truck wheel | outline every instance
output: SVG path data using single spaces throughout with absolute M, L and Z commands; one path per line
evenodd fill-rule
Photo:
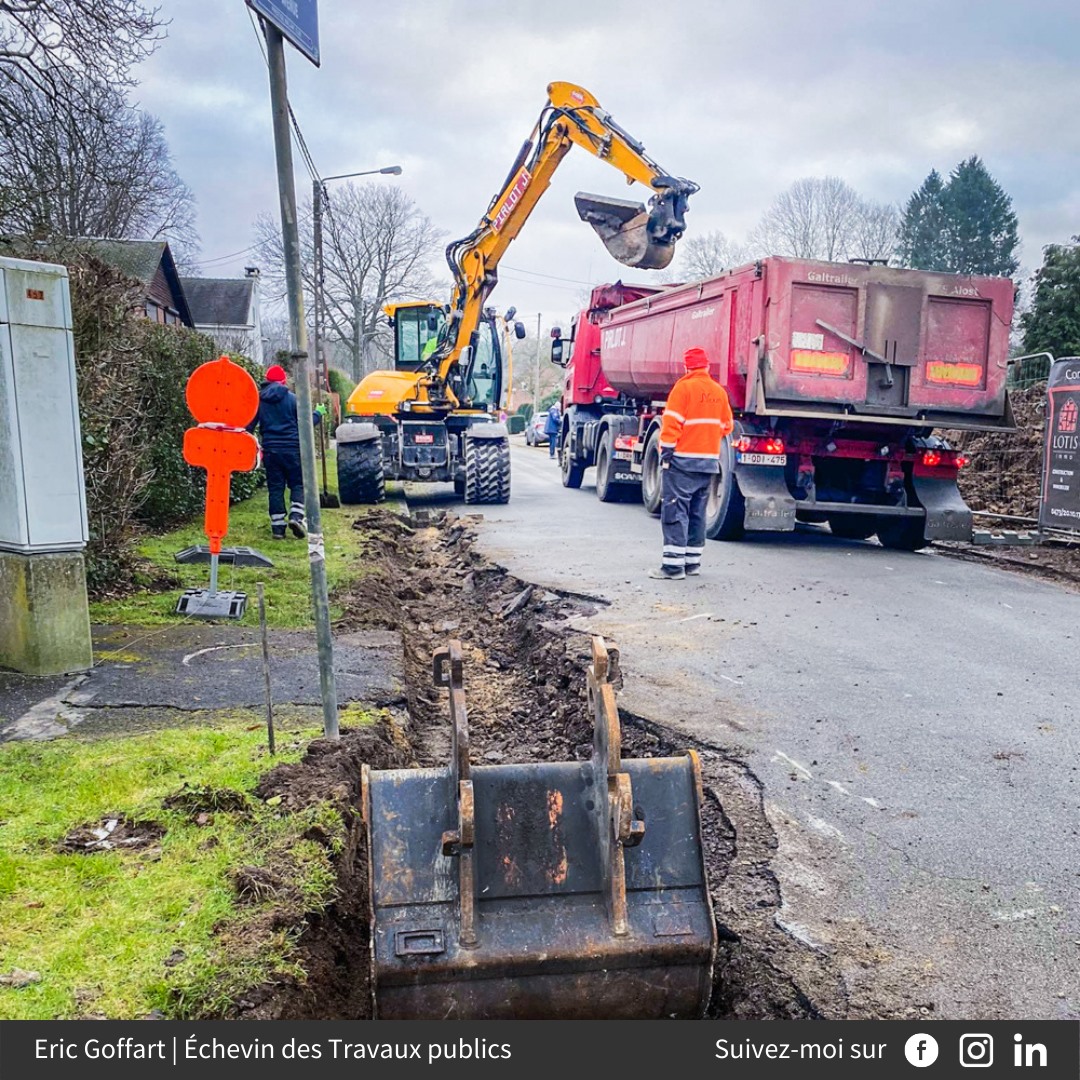
M 610 479 L 613 468 L 613 441 L 610 431 L 604 434 L 597 450 L 596 475 L 596 493 L 601 502 L 614 502 L 621 501 L 622 485 L 614 482 Z
M 337 469 L 339 498 L 344 505 L 381 503 L 385 495 L 385 484 L 381 440 L 373 439 L 365 442 L 339 443 L 337 449 Z
M 566 437 L 560 450 L 560 463 L 562 483 L 565 488 L 579 489 L 581 485 L 585 468 L 572 457 L 569 437 Z
M 662 503 L 662 474 L 660 466 L 659 439 L 658 435 L 654 435 L 647 443 L 643 458 L 642 486 L 642 498 L 645 508 L 650 514 L 659 515 Z
M 925 536 L 925 518 L 906 518 L 878 517 L 876 529 L 878 538 L 884 548 L 895 550 L 916 551 L 929 546 L 930 542 Z
M 745 514 L 745 500 L 739 488 L 734 469 L 734 455 L 730 437 L 725 437 L 721 445 L 720 460 L 720 471 L 711 484 L 706 509 L 706 534 L 709 539 L 724 540 L 737 540 L 742 538 L 745 532 L 744 518 Z
M 828 515 L 827 519 L 832 534 L 840 538 L 852 540 L 866 540 L 878 530 L 878 519 L 868 515 L 836 513 Z
M 640 499 L 640 486 L 636 483 L 618 482 L 610 478 L 615 469 L 614 448 L 615 434 L 609 429 L 603 437 L 597 452 L 597 471 L 596 490 L 598 498 L 603 502 L 632 502 Z
M 506 504 L 510 499 L 510 453 L 508 439 L 465 439 L 465 462 L 464 499 L 467 504 Z

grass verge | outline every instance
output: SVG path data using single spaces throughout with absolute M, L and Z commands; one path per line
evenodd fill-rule
M 25 985 L 0 985 L 0 1019 L 134 1018 L 154 1013 L 176 1018 L 217 1015 L 239 995 L 276 974 L 292 971 L 291 950 L 305 913 L 321 910 L 334 896 L 334 854 L 344 841 L 345 829 L 339 810 L 327 802 L 290 814 L 251 795 L 261 775 L 278 763 L 297 761 L 316 730 L 282 731 L 276 758 L 268 757 L 260 717 L 242 712 L 218 717 L 213 727 L 167 729 L 145 736 L 0 745 L 0 972 Z M 104 847 L 96 839 L 113 821 L 122 824 L 112 835 L 141 837 Z
M 257 582 L 264 581 L 268 625 L 272 628 L 301 629 L 313 626 L 307 542 L 290 536 L 283 542 L 271 540 L 265 487 L 250 498 L 231 507 L 229 533 L 223 544 L 230 546 L 251 546 L 268 556 L 275 564 L 273 568 L 221 566 L 219 588 L 242 591 L 248 594 L 247 610 L 239 625 L 258 625 Z M 191 545 L 206 544 L 201 518 L 163 535 L 146 539 L 139 547 L 139 554 L 153 569 L 147 579 L 166 575 L 175 579 L 176 586 L 165 591 L 144 591 L 91 604 L 90 616 L 93 623 L 160 626 L 176 623 L 175 607 L 182 589 L 208 587 L 209 564 L 182 565 L 175 562 L 175 553 Z M 356 515 L 350 507 L 321 511 L 331 618 L 341 618 L 341 607 L 333 602 L 334 595 L 362 577 L 366 568 L 361 556 L 364 534 L 351 527 Z M 336 466 L 332 451 L 328 458 L 328 490 L 336 492 Z

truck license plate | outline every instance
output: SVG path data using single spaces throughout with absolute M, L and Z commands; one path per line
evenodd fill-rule
M 743 453 L 737 453 L 737 462 L 741 464 L 756 465 L 779 466 L 785 466 L 787 462 L 787 454 L 779 454 Z

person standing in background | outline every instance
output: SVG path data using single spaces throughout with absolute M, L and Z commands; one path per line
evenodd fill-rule
M 268 368 L 261 388 L 258 413 L 247 429 L 252 432 L 258 427 L 267 482 L 272 539 L 285 540 L 286 524 L 296 538 L 306 536 L 303 475 L 301 462 L 296 397 L 287 387 L 287 374 L 281 366 L 275 364 Z M 287 486 L 289 490 L 289 508 L 286 516 L 285 492 Z M 312 420 L 317 423 L 322 419 L 317 412 Z
M 549 442 L 549 457 L 554 459 L 556 452 L 556 446 L 557 438 L 561 424 L 561 407 L 559 402 L 555 400 L 547 412 L 544 430 Z

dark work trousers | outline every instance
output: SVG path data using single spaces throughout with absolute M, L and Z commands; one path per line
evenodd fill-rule
M 710 484 L 715 474 L 710 473 L 685 471 L 674 464 L 662 469 L 662 497 L 661 520 L 663 536 L 662 567 L 672 573 L 685 569 L 693 572 L 699 568 L 704 550 L 705 536 L 705 514 Z
M 556 455 L 556 451 L 557 433 L 552 433 L 548 435 L 549 447 L 549 457 L 554 458 Z
M 302 520 L 304 516 L 304 492 L 302 468 L 299 447 L 295 450 L 263 448 L 263 456 L 268 488 L 270 521 L 274 530 L 284 530 L 286 522 L 286 505 L 284 496 L 286 485 L 290 493 L 289 517 L 295 520 Z

